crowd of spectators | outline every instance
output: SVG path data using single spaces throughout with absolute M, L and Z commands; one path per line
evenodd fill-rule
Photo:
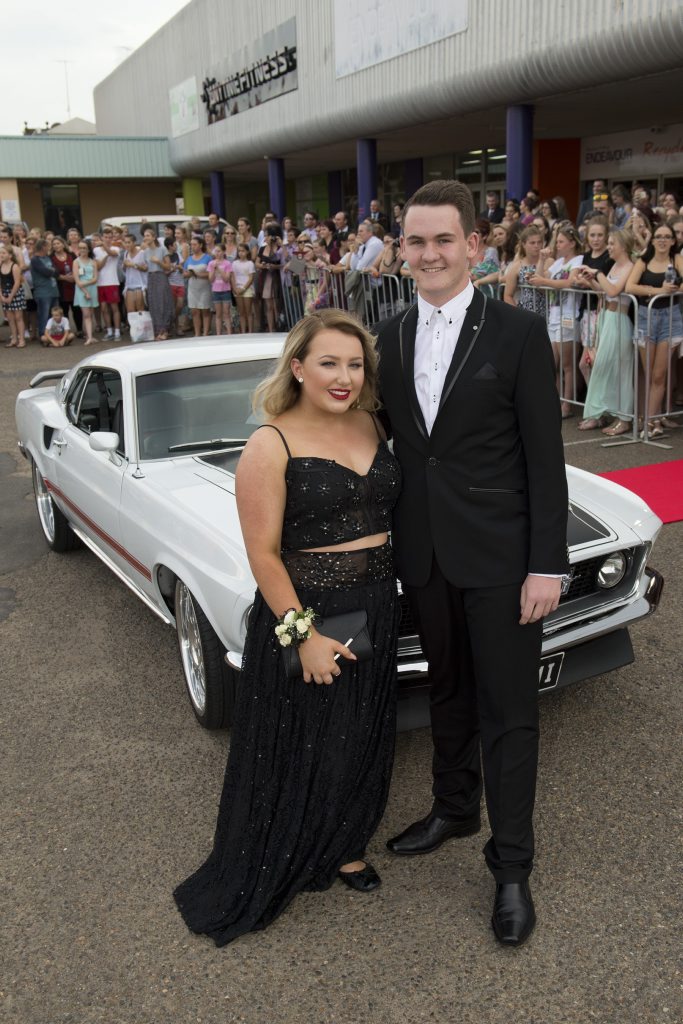
M 3 312 L 9 326 L 9 347 L 23 347 L 31 338 L 56 348 L 81 337 L 87 346 L 101 339 L 119 340 L 130 319 L 148 310 L 156 340 L 191 333 L 195 336 L 285 330 L 291 318 L 331 304 L 359 310 L 363 274 L 378 291 L 383 278 L 403 279 L 411 275 L 399 252 L 403 204 L 395 203 L 389 215 L 374 198 L 367 219 L 352 225 L 343 210 L 324 220 L 313 210 L 304 211 L 299 228 L 288 215 L 279 222 L 273 210 L 265 213 L 256 233 L 246 216 L 225 227 L 213 212 L 205 230 L 196 216 L 181 225 L 164 225 L 162 237 L 148 227 L 140 241 L 124 227 L 107 226 L 85 239 L 72 227 L 64 236 L 0 224 L 0 285 Z M 535 188 L 502 204 L 496 191 L 490 191 L 476 224 L 477 246 L 470 268 L 474 286 L 546 317 L 560 382 L 563 416 L 573 416 L 577 393 L 591 388 L 589 411 L 581 425 L 584 430 L 603 426 L 609 434 L 628 429 L 616 414 L 628 405 L 627 362 L 624 345 L 614 341 L 615 324 L 625 338 L 629 294 L 637 298 L 642 365 L 648 369 L 650 411 L 656 415 L 665 403 L 665 381 L 672 378 L 672 353 L 683 350 L 683 330 L 678 303 L 670 311 L 669 295 L 680 294 L 683 271 L 683 208 L 672 191 L 655 197 L 639 182 L 609 188 L 598 178 L 572 222 L 562 196 L 543 197 Z M 608 324 L 613 349 L 622 351 L 618 401 L 600 385 L 603 359 L 596 355 L 596 340 Z M 683 373 L 678 373 L 676 400 L 683 402 Z M 658 414 L 651 429 L 661 430 Z M 375 301 L 375 311 L 388 311 Z

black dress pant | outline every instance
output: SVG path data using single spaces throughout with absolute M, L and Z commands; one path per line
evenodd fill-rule
M 482 589 L 459 589 L 445 579 L 434 558 L 429 582 L 423 587 L 404 586 L 429 664 L 430 706 L 434 748 L 433 771 L 434 814 L 446 819 L 469 817 L 478 812 L 482 788 L 482 761 L 487 808 L 492 834 L 484 849 L 487 864 L 498 882 L 519 882 L 531 873 L 534 852 L 533 817 L 538 753 L 538 677 L 542 635 L 542 622 L 519 625 L 521 584 Z

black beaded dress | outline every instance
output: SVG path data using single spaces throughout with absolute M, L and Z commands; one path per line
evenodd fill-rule
M 188 927 L 224 946 L 245 932 L 263 929 L 285 909 L 297 892 L 328 889 L 342 864 L 361 859 L 385 809 L 392 768 L 395 734 L 398 609 L 396 584 L 389 544 L 352 551 L 306 552 L 302 548 L 329 546 L 387 531 L 400 488 L 400 468 L 382 439 L 369 471 L 364 477 L 330 459 L 289 456 L 286 473 L 287 495 L 282 538 L 282 556 L 303 607 L 310 606 L 325 617 L 365 607 L 374 650 L 373 658 L 361 664 L 344 661 L 341 675 L 329 686 L 286 680 L 274 631 L 277 620 L 257 590 L 250 620 L 233 722 L 230 749 L 212 853 L 204 864 L 174 891 L 175 900 Z

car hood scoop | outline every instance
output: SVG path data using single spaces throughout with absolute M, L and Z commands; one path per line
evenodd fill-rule
M 195 457 L 198 462 L 234 475 L 236 467 L 243 450 L 243 448 L 227 451 L 223 451 L 215 453 L 208 453 Z
M 570 503 L 567 528 L 567 543 L 570 548 L 587 544 L 597 541 L 606 539 L 612 536 L 610 529 L 589 513 L 582 508 Z

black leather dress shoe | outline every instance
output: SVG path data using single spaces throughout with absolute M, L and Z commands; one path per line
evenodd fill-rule
M 481 826 L 479 813 L 467 819 L 449 820 L 443 819 L 430 812 L 426 817 L 414 823 L 399 835 L 387 841 L 387 848 L 393 853 L 401 855 L 411 855 L 424 854 L 434 851 L 450 838 L 468 836 L 477 833 Z
M 497 939 L 504 945 L 519 946 L 529 937 L 536 923 L 535 911 L 528 881 L 517 883 L 501 883 L 497 884 L 492 919 L 492 925 Z
M 372 865 L 368 862 L 363 869 L 355 871 L 338 871 L 338 876 L 346 885 L 355 890 L 361 892 L 369 892 L 378 888 L 381 884 L 381 879 Z

